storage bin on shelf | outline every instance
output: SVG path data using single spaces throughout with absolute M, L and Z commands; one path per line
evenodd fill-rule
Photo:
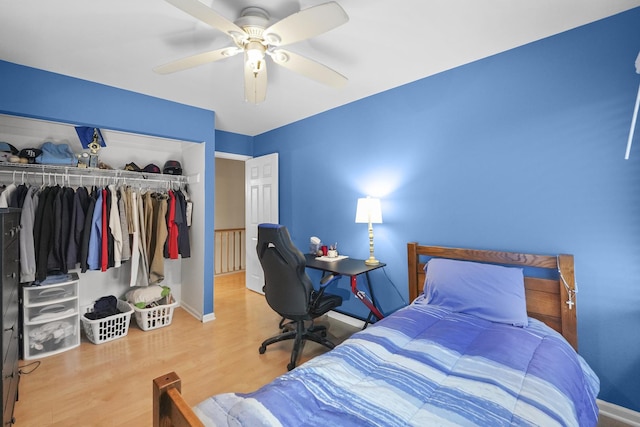
M 127 335 L 131 316 L 133 312 L 133 308 L 125 301 L 117 300 L 117 308 L 122 313 L 94 320 L 82 316 L 81 319 L 85 334 L 90 341 L 95 344 L 101 344 Z
M 147 331 L 170 325 L 172 321 L 173 311 L 177 304 L 177 303 L 170 294 L 169 296 L 164 298 L 154 307 L 141 309 L 134 305 L 133 308 L 135 315 L 136 322 L 142 331 Z

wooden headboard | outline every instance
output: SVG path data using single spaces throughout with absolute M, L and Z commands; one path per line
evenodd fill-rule
M 533 267 L 550 269 L 557 273 L 557 279 L 540 278 L 527 276 L 525 271 L 525 289 L 528 315 L 541 321 L 562 334 L 577 352 L 578 347 L 577 336 L 577 322 L 576 311 L 574 263 L 573 255 L 542 255 L 495 251 L 420 245 L 416 243 L 408 243 L 409 298 L 412 302 L 423 290 L 425 275 L 424 266 L 428 259 L 432 257 L 481 262 L 497 264 L 508 266 Z

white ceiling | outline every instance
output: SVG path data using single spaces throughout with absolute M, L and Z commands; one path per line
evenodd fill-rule
M 374 94 L 639 6 L 639 0 L 337 0 L 351 18 L 348 23 L 313 39 L 288 46 L 290 50 L 325 64 L 349 78 L 348 86 L 339 90 L 329 88 L 268 62 L 269 82 L 266 101 L 258 105 L 244 103 L 242 63 L 241 55 L 170 75 L 159 75 L 151 71 L 153 67 L 190 55 L 231 45 L 231 39 L 223 33 L 200 22 L 162 0 L 1 0 L 0 5 L 0 59 L 216 111 L 216 129 L 253 136 Z M 202 0 L 232 22 L 246 6 L 258 6 L 268 10 L 274 22 L 302 9 L 322 3 L 327 0 Z

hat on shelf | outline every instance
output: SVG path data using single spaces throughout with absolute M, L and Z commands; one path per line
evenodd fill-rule
M 163 173 L 165 174 L 178 175 L 182 175 L 182 168 L 180 162 L 179 162 L 175 160 L 169 160 L 164 164 Z
M 157 165 L 153 164 L 148 164 L 148 165 L 144 167 L 143 172 L 151 173 L 155 173 L 157 174 L 161 173 L 161 171 L 159 167 Z
M 13 145 L 6 142 L 4 142 L 0 141 L 0 151 L 2 152 L 6 152 L 14 155 L 18 154 L 18 151 Z
M 141 172 L 142 170 L 138 165 L 133 162 L 126 164 L 124 168 L 125 171 L 130 171 Z
M 42 150 L 34 148 L 26 148 L 19 151 L 18 156 L 22 159 L 26 159 L 26 163 L 30 164 L 35 163 L 36 157 L 38 157 L 41 153 L 42 155 Z
M 5 162 L 16 162 L 16 159 L 11 159 L 17 156 L 18 151 L 13 145 L 5 142 L 0 141 L 0 161 Z

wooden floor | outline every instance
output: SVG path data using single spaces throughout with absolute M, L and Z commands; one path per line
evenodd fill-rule
M 91 343 L 83 336 L 81 346 L 61 354 L 40 359 L 39 367 L 29 373 L 35 366 L 31 361 L 21 361 L 22 372 L 18 400 L 15 411 L 16 427 L 70 426 L 151 426 L 152 379 L 171 371 L 176 371 L 183 380 L 183 394 L 189 403 L 194 405 L 213 394 L 231 391 L 245 392 L 253 390 L 286 372 L 292 345 L 291 341 L 273 344 L 264 355 L 259 355 L 258 348 L 263 340 L 278 333 L 279 317 L 270 309 L 262 295 L 246 290 L 243 272 L 215 278 L 215 321 L 202 323 L 180 308 L 176 308 L 171 326 L 145 332 L 138 328 L 133 318 L 127 336 L 113 341 L 97 345 Z M 322 322 L 330 324 L 329 337 L 337 344 L 356 331 L 354 327 L 326 318 Z M 302 362 L 324 352 L 326 348 L 309 341 L 304 347 Z

